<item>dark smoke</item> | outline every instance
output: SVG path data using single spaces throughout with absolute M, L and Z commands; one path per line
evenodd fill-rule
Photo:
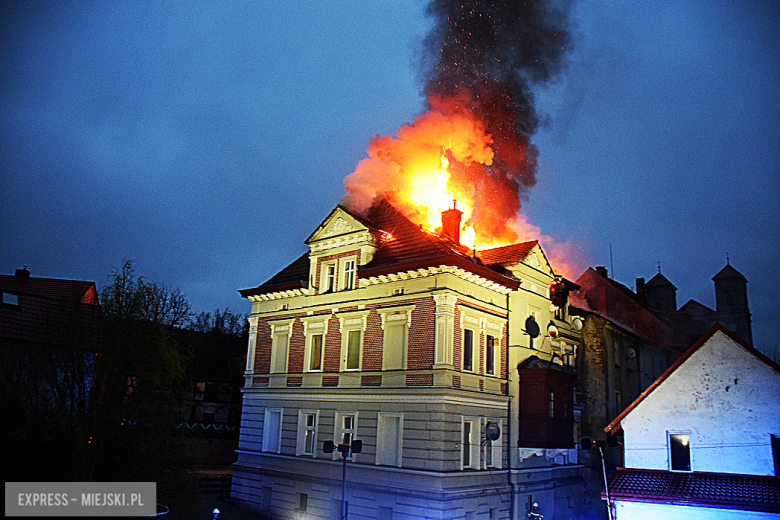
M 542 1 L 484 1 L 434 0 L 428 5 L 427 14 L 435 19 L 435 25 L 424 42 L 430 57 L 427 64 L 425 92 L 431 107 L 447 114 L 467 110 L 485 123 L 487 133 L 492 134 L 495 156 L 493 165 L 488 167 L 490 175 L 519 195 L 535 184 L 538 152 L 529 139 L 540 123 L 533 103 L 532 86 L 550 81 L 563 67 L 570 40 L 568 29 L 568 6 Z M 519 208 L 519 199 L 516 208 L 505 208 L 513 213 Z

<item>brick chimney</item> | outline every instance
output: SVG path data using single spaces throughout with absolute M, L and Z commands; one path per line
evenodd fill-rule
M 455 201 L 453 201 L 453 208 L 446 210 L 441 213 L 442 217 L 442 234 L 452 240 L 457 244 L 460 245 L 460 228 L 462 213 L 461 211 L 455 208 Z
M 15 272 L 15 276 L 16 278 L 21 280 L 25 280 L 29 279 L 30 275 L 30 271 L 28 271 L 26 267 L 26 266 L 21 269 L 16 269 Z
M 637 277 L 636 280 L 636 294 L 639 302 L 645 305 L 647 304 L 646 300 L 645 283 L 645 279 L 642 277 Z
M 605 278 L 608 278 L 608 272 L 605 266 L 597 266 L 595 269 L 598 274 Z

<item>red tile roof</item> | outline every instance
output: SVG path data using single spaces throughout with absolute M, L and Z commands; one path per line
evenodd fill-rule
M 655 470 L 619 468 L 609 479 L 609 492 L 611 500 L 621 500 L 641 502 L 670 503 L 681 505 L 703 505 L 726 508 L 768 512 L 780 512 L 780 478 L 768 476 L 709 473 L 701 472 L 683 473 Z M 606 494 L 602 490 L 602 499 L 606 499 Z
M 341 208 L 366 226 L 372 231 L 380 234 L 380 244 L 371 261 L 358 269 L 358 277 L 362 278 L 443 265 L 459 267 L 490 280 L 514 289 L 519 286 L 519 282 L 483 265 L 479 260 L 471 257 L 467 248 L 459 246 L 448 240 L 427 232 L 418 225 L 413 223 L 387 202 L 382 200 L 372 206 L 365 216 L 357 215 L 346 208 Z M 242 296 L 247 296 L 303 287 L 308 281 L 309 259 L 308 253 L 303 255 L 257 288 L 247 289 L 239 291 Z
M 489 249 L 476 252 L 478 257 L 485 265 L 500 264 L 504 265 L 521 262 L 534 246 L 539 242 L 535 240 Z
M 642 401 L 659 386 L 680 366 L 700 348 L 718 331 L 722 332 L 746 349 L 751 353 L 776 371 L 780 373 L 780 365 L 769 358 L 722 325 L 717 323 L 679 358 L 660 376 L 646 389 L 603 430 L 609 434 L 616 432 L 621 428 L 621 421 Z

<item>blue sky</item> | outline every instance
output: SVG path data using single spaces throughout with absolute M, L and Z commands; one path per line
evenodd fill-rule
M 102 286 L 124 257 L 135 260 L 137 273 L 181 288 L 197 311 L 228 307 L 244 313 L 250 308 L 236 290 L 258 285 L 306 250 L 303 242 L 344 194 L 342 181 L 365 156 L 368 140 L 376 134 L 391 135 L 422 112 L 425 103 L 417 71 L 424 37 L 430 27 L 423 2 L 6 2 L 0 11 L 0 273 L 27 265 L 34 276 L 92 279 Z M 613 277 L 633 289 L 635 277 L 651 278 L 659 269 L 678 287 L 678 305 L 692 298 L 714 307 L 713 276 L 729 261 L 747 277 L 756 345 L 771 352 L 773 322 L 780 312 L 778 275 L 780 240 L 780 71 L 780 5 L 773 2 L 710 1 L 628 2 L 588 0 L 571 4 L 572 44 L 567 67 L 555 81 L 534 93 L 545 123 L 531 140 L 540 150 L 538 181 L 522 208 L 529 220 L 558 241 L 573 240 L 589 253 L 592 265 L 614 266 Z

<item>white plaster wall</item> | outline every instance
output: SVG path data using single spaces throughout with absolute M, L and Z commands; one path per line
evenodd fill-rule
M 696 507 L 677 505 L 655 504 L 635 502 L 615 502 L 615 520 L 741 520 L 772 519 L 777 520 L 778 516 L 776 513 L 768 513 L 707 507 Z
M 717 332 L 633 410 L 622 421 L 625 437 L 625 466 L 633 468 L 668 469 L 667 431 L 690 433 L 691 465 L 693 471 L 770 475 L 775 475 L 771 447 L 771 434 L 780 435 L 780 374 L 721 332 Z

